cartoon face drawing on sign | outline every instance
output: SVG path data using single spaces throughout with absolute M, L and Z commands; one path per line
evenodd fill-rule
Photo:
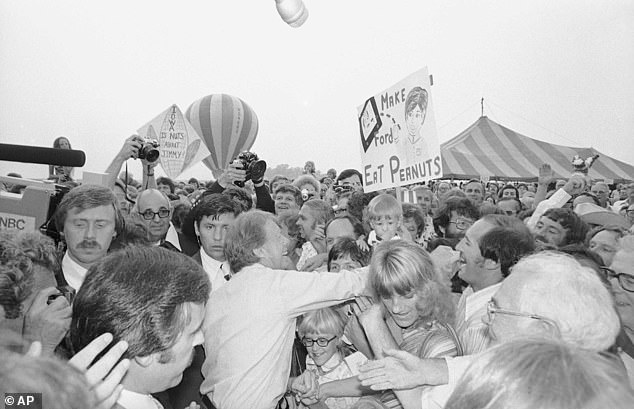
M 428 98 L 428 92 L 421 87 L 415 87 L 410 90 L 407 96 L 405 103 L 405 117 L 408 134 L 408 141 L 412 144 L 418 143 L 422 137 L 421 133 L 421 129 L 425 120 L 427 110 Z

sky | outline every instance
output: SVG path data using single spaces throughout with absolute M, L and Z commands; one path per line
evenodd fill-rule
M 357 105 L 425 66 L 435 79 L 431 94 L 440 142 L 447 141 L 476 121 L 481 113 L 480 99 L 484 96 L 484 113 L 494 121 L 532 138 L 563 145 L 589 147 L 631 164 L 634 159 L 634 0 L 437 1 L 419 0 L 303 0 L 311 16 L 301 28 L 290 28 L 277 14 L 274 0 L 88 1 L 1 0 L 0 5 L 0 143 L 51 147 L 56 136 L 67 136 L 73 147 L 87 153 L 86 171 L 103 172 L 128 136 L 175 102 L 184 112 L 192 102 L 206 95 L 223 93 L 237 96 L 249 104 L 258 115 L 260 129 L 252 150 L 272 165 L 284 163 L 297 167 L 312 159 L 320 171 L 361 166 Z M 46 178 L 47 166 L 0 161 L 0 174 L 16 171 L 29 178 Z M 211 173 L 200 163 L 178 178 L 211 179 Z M 129 171 L 140 176 L 140 161 L 128 160 Z M 81 178 L 81 169 L 76 169 L 75 178 Z

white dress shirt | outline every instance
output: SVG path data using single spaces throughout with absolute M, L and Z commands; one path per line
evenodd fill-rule
M 290 371 L 292 346 L 295 336 L 296 318 L 309 311 L 335 305 L 363 293 L 367 279 L 367 268 L 354 271 L 343 271 L 339 273 L 322 273 L 273 270 L 258 263 L 244 268 L 232 277 L 230 281 L 212 295 L 207 304 L 203 329 L 205 341 L 206 359 L 201 369 L 205 379 L 201 387 L 201 393 L 207 394 L 214 406 L 224 409 L 273 409 L 284 393 Z
M 226 262 L 222 262 L 218 261 L 207 255 L 201 247 L 200 253 L 202 262 L 202 266 L 208 276 L 211 283 L 211 291 L 214 292 L 223 286 L 227 281 L 224 276 L 230 276 L 230 271 L 229 267 Z
M 123 389 L 117 401 L 118 405 L 126 409 L 163 409 L 163 407 L 158 400 L 148 394 L 143 394 Z
M 84 280 L 87 272 L 87 269 L 83 267 L 73 260 L 72 259 L 67 250 L 62 260 L 62 271 L 64 278 L 70 287 L 71 287 L 76 291 L 78 291 Z
M 487 304 L 500 287 L 502 283 L 501 282 L 476 292 L 469 286 L 462 294 L 459 301 L 456 316 L 456 323 L 455 328 L 463 348 L 464 355 L 474 354 L 481 352 L 487 349 L 489 344 L 488 330 L 486 324 L 482 321 L 487 315 Z
M 448 370 L 448 384 L 423 388 L 421 399 L 421 409 L 440 409 L 444 408 L 447 401 L 453 392 L 459 380 L 473 361 L 477 359 L 479 355 L 465 355 L 467 356 L 453 357 L 444 357 Z

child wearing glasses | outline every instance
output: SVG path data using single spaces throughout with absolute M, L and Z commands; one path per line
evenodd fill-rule
M 300 376 L 307 378 L 316 377 L 319 389 L 314 399 L 305 399 L 301 402 L 312 408 L 344 409 L 354 405 L 364 393 L 373 393 L 369 389 L 362 387 L 358 378 L 359 366 L 367 362 L 367 358 L 360 352 L 348 354 L 342 341 L 345 323 L 344 319 L 332 308 L 325 308 L 308 313 L 302 316 L 298 329 L 299 336 L 308 353 L 306 360 L 306 371 Z

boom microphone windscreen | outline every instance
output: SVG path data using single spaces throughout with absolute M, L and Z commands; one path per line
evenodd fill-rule
M 80 167 L 84 166 L 86 159 L 85 152 L 78 150 L 61 149 L 41 147 L 36 147 L 20 145 L 4 144 L 0 143 L 0 161 L 6 161 L 28 163 L 40 164 L 57 166 Z

